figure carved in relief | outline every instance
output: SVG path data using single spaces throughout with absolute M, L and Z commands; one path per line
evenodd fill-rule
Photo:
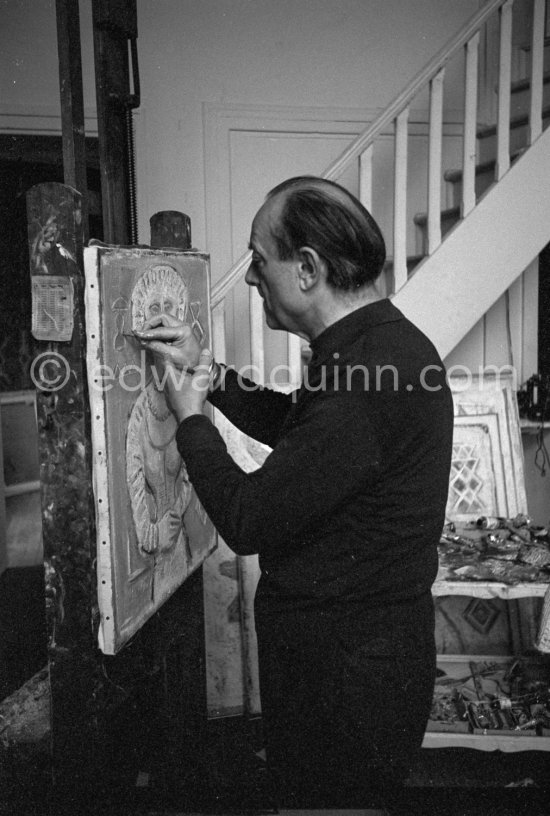
M 184 464 L 178 452 L 175 440 L 177 422 L 167 405 L 164 395 L 157 384 L 162 382 L 162 372 L 156 371 L 150 362 L 150 380 L 134 404 L 129 421 L 126 446 L 127 481 L 139 549 L 145 553 L 160 553 L 184 546 L 189 562 L 192 556 L 183 517 L 191 499 L 192 490 Z M 185 321 L 188 305 L 187 286 L 174 269 L 165 265 L 157 265 L 145 273 L 135 285 L 131 300 L 132 329 L 141 329 L 146 321 L 164 312 Z

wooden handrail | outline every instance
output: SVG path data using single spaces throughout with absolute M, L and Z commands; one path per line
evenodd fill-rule
M 364 132 L 357 137 L 329 167 L 322 176 L 332 180 L 339 177 L 351 161 L 357 158 L 360 153 L 367 148 L 372 140 L 389 126 L 404 109 L 409 105 L 411 101 L 439 72 L 445 66 L 458 50 L 464 46 L 479 30 L 487 20 L 507 0 L 491 0 L 483 9 L 476 13 L 465 25 L 433 58 Z
M 464 47 L 496 10 L 505 4 L 508 0 L 490 0 L 483 8 L 470 18 L 459 32 L 453 36 L 387 107 L 342 153 L 327 169 L 321 176 L 332 181 L 339 178 L 350 163 L 358 158 L 370 145 L 376 137 L 393 123 L 396 118 L 410 103 L 413 98 L 441 71 L 460 48 Z M 251 252 L 247 251 L 212 288 L 211 299 L 213 309 L 220 304 L 242 276 L 250 261 Z
M 222 303 L 233 287 L 243 276 L 250 262 L 252 252 L 248 251 L 239 258 L 222 278 L 212 287 L 211 294 L 211 306 L 212 310 Z

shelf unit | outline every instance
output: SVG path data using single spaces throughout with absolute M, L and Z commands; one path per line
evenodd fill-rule
M 450 747 L 465 748 L 487 751 L 515 752 L 524 751 L 550 751 L 550 737 L 522 734 L 480 734 L 446 731 L 429 731 L 425 733 L 422 748 L 446 748 Z M 510 600 L 528 597 L 544 597 L 550 586 L 548 583 L 522 583 L 515 585 L 510 585 L 500 582 L 461 582 L 440 580 L 435 582 L 432 588 L 432 594 L 437 597 L 449 595 L 459 595 L 489 599 L 498 598 Z M 467 660 L 468 655 L 440 655 L 437 662 Z M 475 660 L 494 660 L 496 656 L 484 656 L 474 655 Z
M 441 732 L 434 732 L 426 731 L 422 745 L 423 748 L 447 748 L 451 747 L 464 748 L 487 751 L 499 751 L 509 753 L 523 751 L 550 751 L 550 737 L 518 735 L 506 735 Z
M 519 423 L 521 432 L 529 434 L 535 434 L 539 432 L 541 428 L 545 430 L 550 429 L 550 421 L 544 421 L 544 422 L 526 419 L 520 419 Z
M 432 594 L 437 597 L 449 595 L 459 595 L 490 599 L 495 598 L 510 600 L 528 597 L 543 597 L 550 586 L 550 583 L 522 583 L 513 585 L 497 582 L 436 581 L 432 588 Z

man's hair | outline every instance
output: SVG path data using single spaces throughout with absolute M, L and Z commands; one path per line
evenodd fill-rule
M 267 200 L 282 195 L 282 209 L 276 226 L 271 230 L 281 261 L 295 256 L 303 246 L 315 249 L 328 266 L 327 282 L 336 289 L 349 291 L 374 282 L 382 271 L 386 255 L 384 239 L 377 224 L 366 208 L 344 188 L 335 182 L 312 176 L 300 176 L 285 181 L 268 192 Z

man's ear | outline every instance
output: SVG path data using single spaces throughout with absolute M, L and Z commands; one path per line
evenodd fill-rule
M 318 284 L 326 270 L 326 265 L 324 261 L 314 249 L 306 246 L 301 248 L 298 253 L 299 265 L 298 272 L 299 284 L 301 291 L 308 291 Z

